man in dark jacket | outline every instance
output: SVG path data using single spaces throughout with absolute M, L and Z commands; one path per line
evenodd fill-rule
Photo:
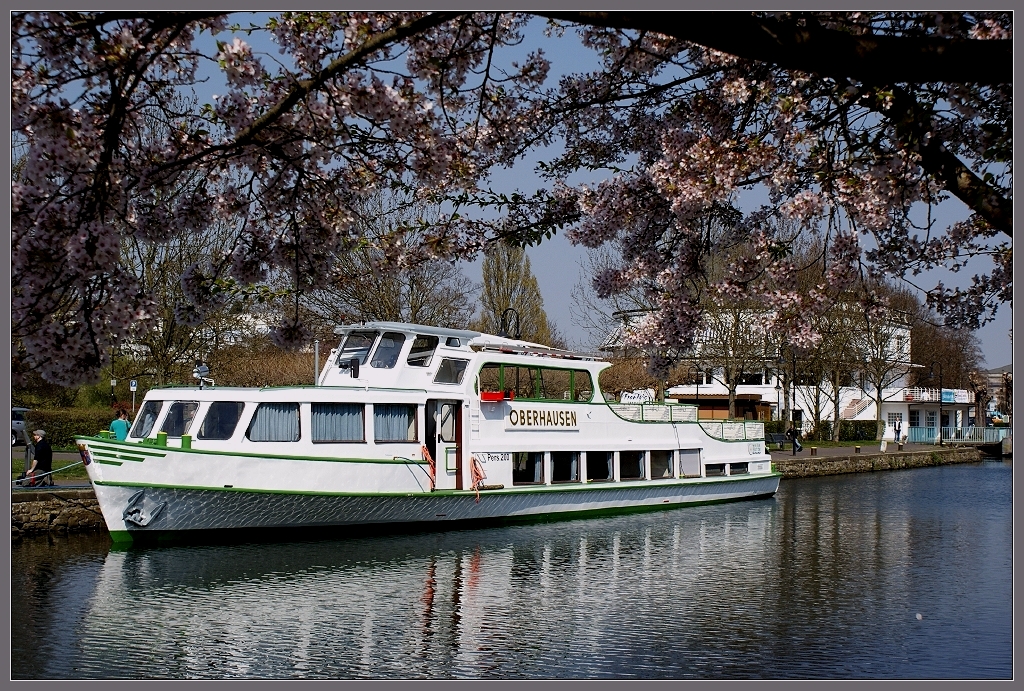
M 45 431 L 40 429 L 34 431 L 32 434 L 34 441 L 34 457 L 30 468 L 29 473 L 47 474 L 52 471 L 52 450 L 50 444 L 45 438 Z M 46 475 L 34 484 L 45 485 L 53 485 L 52 475 Z

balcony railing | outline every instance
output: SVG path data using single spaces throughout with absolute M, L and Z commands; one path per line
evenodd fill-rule
M 934 388 L 930 388 L 908 387 L 903 390 L 903 400 L 909 402 L 932 402 L 936 403 L 943 402 L 949 404 L 970 404 L 975 402 L 974 392 L 960 389 L 944 389 L 948 392 L 953 392 L 952 401 L 948 395 L 945 401 L 942 401 L 942 389 Z
M 1012 427 L 941 427 L 942 442 L 949 443 L 993 444 L 1000 442 L 1004 438 L 1012 434 Z M 939 444 L 940 428 L 936 427 L 909 427 L 906 440 L 910 443 Z

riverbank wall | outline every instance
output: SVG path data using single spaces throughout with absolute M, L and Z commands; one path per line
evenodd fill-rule
M 57 488 L 50 490 L 19 490 L 12 493 L 12 539 L 31 534 L 81 532 L 106 529 L 99 506 L 92 489 L 66 489 Z M 904 469 L 949 464 L 978 462 L 983 458 L 977 449 L 968 447 L 950 447 L 950 448 L 916 451 L 820 456 L 800 456 L 793 458 L 773 458 L 773 466 L 785 479 Z
M 853 473 L 885 471 L 951 464 L 980 462 L 983 454 L 977 449 L 972 447 L 949 447 L 924 450 L 878 453 L 819 456 L 800 456 L 792 458 L 781 458 L 777 456 L 773 458 L 773 468 L 782 474 L 784 479 L 823 476 Z
M 92 489 L 57 489 L 42 491 L 19 490 L 12 493 L 12 540 L 25 535 L 48 533 L 64 533 L 102 530 L 106 529 L 98 503 Z

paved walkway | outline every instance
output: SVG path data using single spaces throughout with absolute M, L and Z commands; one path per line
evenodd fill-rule
M 836 447 L 817 447 L 817 456 L 821 457 L 832 456 L 850 456 L 856 453 L 854 446 L 840 446 Z M 913 444 L 903 444 L 903 452 L 928 451 L 941 448 L 937 445 Z M 791 445 L 787 442 L 785 451 L 773 449 L 769 451 L 773 459 L 782 459 L 795 457 L 794 456 Z M 880 443 L 872 441 L 861 444 L 861 454 L 880 454 Z M 810 449 L 814 442 L 804 441 L 802 451 L 795 453 L 796 457 L 810 457 Z M 896 453 L 898 449 L 897 444 L 889 442 L 885 453 Z

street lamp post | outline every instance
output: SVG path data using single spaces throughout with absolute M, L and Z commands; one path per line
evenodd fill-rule
M 943 371 L 941 362 L 933 361 L 931 364 L 929 371 L 929 380 L 933 375 L 935 367 L 938 366 L 939 374 L 940 393 L 939 400 L 939 414 L 938 418 L 939 434 L 939 443 L 940 447 L 943 446 L 942 422 L 943 402 Z
M 696 384 L 696 397 L 697 419 L 699 423 L 699 387 L 702 376 L 700 369 L 695 366 L 690 366 L 688 370 L 688 375 L 694 377 Z

